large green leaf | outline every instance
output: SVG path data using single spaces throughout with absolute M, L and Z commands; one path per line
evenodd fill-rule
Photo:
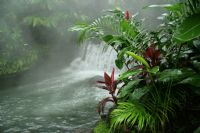
M 200 14 L 195 14 L 197 15 L 193 15 L 185 19 L 182 23 L 176 30 L 174 35 L 174 39 L 175 38 L 180 41 L 182 42 L 186 42 L 191 40 L 200 36 Z
M 131 47 L 127 47 L 125 48 L 124 48 L 118 53 L 117 58 L 115 61 L 116 66 L 120 69 L 122 69 L 124 65 L 125 61 L 124 55 L 126 52 L 127 51 L 131 49 Z
M 158 71 L 159 73 L 159 66 L 156 66 L 152 68 L 147 70 L 149 73 L 156 74 Z
M 138 100 L 149 91 L 149 89 L 146 85 L 145 87 L 136 89 L 134 91 L 131 95 L 130 98 L 130 100 Z
M 129 21 L 124 20 L 120 22 L 120 26 L 123 32 L 128 34 L 129 35 L 133 38 L 137 35 L 137 33 L 135 27 L 128 22 Z
M 160 72 L 159 76 L 158 81 L 166 82 L 171 81 L 175 81 L 173 82 L 177 81 L 178 82 L 189 76 L 193 75 L 194 74 L 192 70 L 190 69 L 167 69 L 162 72 Z
M 167 69 L 165 70 L 161 72 L 160 72 L 158 80 L 163 82 L 174 81 L 179 81 L 183 80 L 183 79 L 188 77 L 189 76 L 193 75 L 194 74 L 192 70 L 190 69 Z
M 141 70 L 130 70 L 132 71 L 128 71 L 120 75 L 119 79 L 122 80 L 131 76 L 135 76 L 141 73 L 143 71 Z
M 192 76 L 187 78 L 180 82 L 180 83 L 185 84 L 189 84 L 196 87 L 200 87 L 200 75 L 194 75 Z
M 136 79 L 132 81 L 131 81 L 126 85 L 121 88 L 119 93 L 119 97 L 117 98 L 122 98 L 126 96 L 131 94 L 131 92 L 135 89 L 133 87 L 137 85 L 138 85 L 138 83 L 142 80 L 140 79 Z
M 118 59 L 115 60 L 115 65 L 118 67 L 116 68 L 122 69 L 124 64 L 123 60 L 118 58 Z

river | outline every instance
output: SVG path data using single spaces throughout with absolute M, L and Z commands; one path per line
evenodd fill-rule
M 97 45 L 89 44 L 83 47 L 81 56 L 76 58 L 64 69 L 60 70 L 54 75 L 39 81 L 31 83 L 26 84 L 22 84 L 13 88 L 1 89 L 0 94 L 0 131 L 4 133 L 32 133 L 36 132 L 51 133 L 83 133 L 90 132 L 99 118 L 99 116 L 96 110 L 97 105 L 100 100 L 108 95 L 107 92 L 96 87 L 96 80 L 101 79 L 104 71 L 108 71 L 109 74 L 114 64 L 114 58 L 116 55 L 109 47 L 106 52 L 103 52 L 105 49 L 102 44 Z

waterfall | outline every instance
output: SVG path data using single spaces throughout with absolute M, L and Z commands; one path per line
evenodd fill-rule
M 114 68 L 116 69 L 115 64 L 115 59 L 117 58 L 117 54 L 110 46 L 106 46 L 104 43 L 96 44 L 90 42 L 87 44 L 83 44 L 81 47 L 81 52 L 80 57 L 77 58 L 72 61 L 70 65 L 67 69 L 64 70 L 64 72 L 68 72 L 72 70 L 81 71 L 92 71 L 103 72 L 101 71 L 111 72 L 113 67 Z

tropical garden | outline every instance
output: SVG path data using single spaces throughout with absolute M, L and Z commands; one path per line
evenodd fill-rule
M 86 0 L 82 1 L 78 0 L 0 0 L 0 113 L 0 132 L 11 133 L 24 132 L 46 132 L 50 133 L 61 132 L 71 132 L 118 133 L 200 133 L 200 0 L 181 0 L 171 1 L 167 0 L 167 4 L 161 4 L 157 1 L 158 4 L 150 5 L 146 5 L 145 0 L 138 2 L 138 5 L 129 4 L 127 0 Z M 143 11 L 148 11 L 148 16 L 154 13 L 160 13 L 158 18 L 161 23 L 157 25 L 157 21 L 152 17 L 150 24 L 157 26 L 147 27 L 144 19 L 137 12 L 133 12 L 132 8 L 136 8 L 144 2 Z M 110 65 L 103 74 L 102 69 L 100 77 L 98 68 L 92 71 L 90 65 L 97 67 Z M 124 4 L 128 4 L 132 9 L 120 8 L 120 1 Z M 109 53 L 108 49 L 111 48 L 115 54 L 103 54 L 99 45 L 102 45 L 104 53 Z M 114 63 L 112 64 L 105 59 L 116 54 L 115 58 L 110 57 Z M 96 58 L 96 56 L 104 56 L 105 62 L 100 58 Z M 149 12 L 155 8 L 157 12 Z M 89 60 L 90 64 L 88 65 L 86 60 Z M 91 44 L 94 44 L 94 50 Z M 89 47 L 82 45 L 90 45 Z M 103 95 L 105 91 L 107 95 Z M 162 9 L 163 13 L 159 12 Z
M 119 77 L 115 76 L 115 71 L 114 67 L 110 76 L 105 72 L 103 81 L 97 81 L 97 86 L 102 89 L 107 90 L 110 96 L 103 99 L 97 104 L 97 111 L 101 117 L 94 130 L 95 133 L 133 133 L 137 132 L 146 133 L 189 133 L 193 132 L 196 133 L 200 132 L 200 53 L 200 0 L 181 0 L 172 4 L 156 5 L 150 5 L 144 8 L 144 10 L 148 8 L 163 8 L 167 12 L 161 15 L 162 22 L 156 30 L 145 29 L 142 25 L 142 21 L 137 19 L 135 14 L 131 14 L 128 10 L 124 11 L 119 9 L 109 10 L 102 16 L 90 23 L 82 23 L 74 26 L 69 30 L 79 32 L 78 42 L 81 43 L 88 40 L 98 40 L 103 41 L 106 47 L 111 47 L 116 51 L 117 55 L 115 62 L 116 67 L 121 70 Z

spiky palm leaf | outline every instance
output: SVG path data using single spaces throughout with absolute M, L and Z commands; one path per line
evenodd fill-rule
M 155 87 L 145 87 L 145 91 L 141 88 L 134 90 L 134 91 L 130 96 L 129 101 L 125 102 L 119 102 L 117 108 L 112 111 L 111 114 L 111 129 L 113 130 L 117 130 L 120 128 L 125 127 L 133 130 L 137 130 L 145 132 L 156 132 L 164 130 L 170 119 L 174 117 L 176 108 L 181 108 L 182 103 L 186 102 L 185 101 L 185 92 L 181 90 L 178 86 L 173 88 L 170 84 L 168 85 L 164 84 L 166 85 L 159 84 L 159 89 Z
M 115 130 L 119 128 L 120 127 L 124 127 L 122 126 L 128 127 L 132 127 L 134 126 L 141 130 L 142 129 L 146 127 L 147 123 L 151 122 L 149 121 L 154 121 L 152 116 L 149 114 L 141 103 L 135 101 L 134 103 L 128 102 L 124 102 L 118 103 L 118 107 L 112 111 L 111 116 L 111 129 Z
M 182 3 L 183 1 L 183 5 L 182 8 L 183 6 L 182 11 L 183 15 L 187 17 L 192 15 L 200 13 L 200 0 L 181 0 Z

